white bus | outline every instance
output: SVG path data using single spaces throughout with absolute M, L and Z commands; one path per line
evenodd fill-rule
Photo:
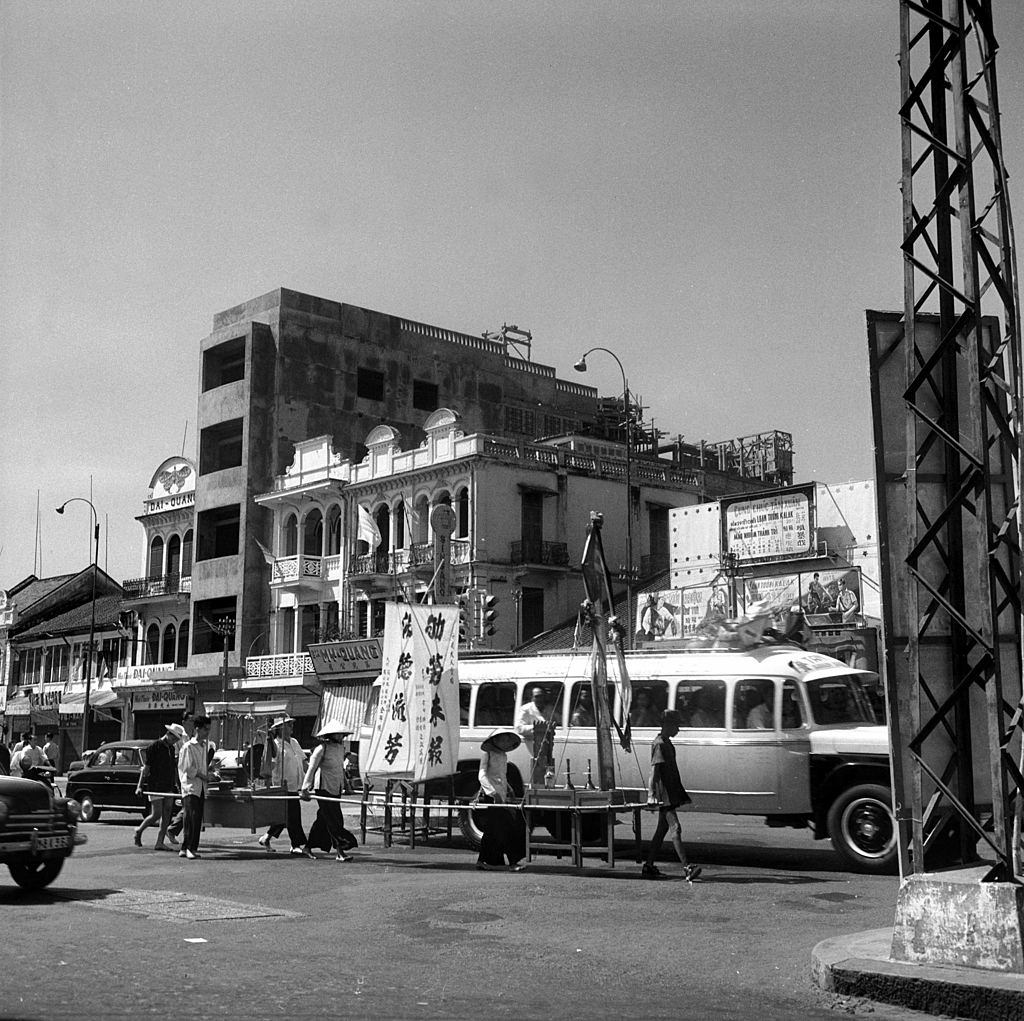
M 616 786 L 646 794 L 651 739 L 659 731 L 659 714 L 668 707 L 680 712 L 683 726 L 674 742 L 683 783 L 693 798 L 689 811 L 763 816 L 769 826 L 810 828 L 817 839 L 829 837 L 843 862 L 857 871 L 883 872 L 895 869 L 897 853 L 892 808 L 888 736 L 867 690 L 877 684 L 877 675 L 795 646 L 766 644 L 746 651 L 682 649 L 626 653 L 632 688 L 632 751 L 624 751 L 613 733 Z M 466 657 L 459 662 L 461 726 L 456 795 L 467 800 L 476 792 L 480 742 L 497 726 L 514 727 L 520 706 L 541 686 L 555 709 L 554 782 L 564 787 L 567 770 L 574 786 L 585 786 L 589 764 L 597 784 L 596 733 L 579 693 L 589 686 L 588 653 L 518 656 Z M 526 742 L 508 756 L 510 785 L 520 796 L 533 773 Z M 379 688 L 374 688 L 361 737 L 368 741 Z M 461 821 L 465 835 L 476 842 L 480 834 L 468 810 Z M 621 727 L 621 706 L 610 682 L 608 702 Z M 609 661 L 610 681 L 615 679 L 616 666 Z

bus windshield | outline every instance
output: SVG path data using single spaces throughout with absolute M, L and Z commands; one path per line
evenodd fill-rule
M 874 724 L 879 722 L 871 703 L 857 675 L 841 675 L 808 680 L 805 685 L 814 722 L 820 725 L 843 724 Z

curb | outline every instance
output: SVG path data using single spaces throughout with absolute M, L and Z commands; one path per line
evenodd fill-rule
M 812 980 L 822 990 L 842 995 L 855 996 L 935 1014 L 989 1021 L 1017 1021 L 1024 1016 L 1024 974 L 1011 974 L 947 965 L 926 965 L 889 961 L 892 929 L 885 928 L 831 938 L 818 943 L 812 951 Z

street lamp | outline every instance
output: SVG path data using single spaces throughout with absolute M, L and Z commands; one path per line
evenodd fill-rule
M 624 422 L 626 431 L 625 453 L 626 467 L 626 538 L 627 552 L 626 575 L 627 626 L 626 633 L 626 648 L 631 648 L 633 643 L 632 604 L 633 567 L 632 514 L 631 487 L 631 459 L 632 449 L 629 387 L 622 362 L 614 352 L 605 347 L 598 346 L 587 350 L 574 365 L 574 369 L 579 372 L 586 372 L 588 367 L 586 361 L 587 356 L 597 350 L 609 354 L 617 363 L 622 377 Z
M 65 508 L 70 502 L 85 502 L 91 510 L 94 524 L 94 550 L 91 595 L 91 609 L 87 667 L 81 741 L 83 756 L 89 747 L 90 706 L 95 627 L 96 593 L 96 577 L 98 569 L 98 553 L 100 530 L 97 511 L 91 501 L 85 498 L 74 497 L 66 501 L 56 509 L 56 513 L 63 515 Z

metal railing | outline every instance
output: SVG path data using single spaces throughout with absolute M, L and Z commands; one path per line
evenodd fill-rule
M 433 566 L 433 543 L 415 543 L 407 550 L 378 551 L 368 554 L 354 554 L 350 562 L 350 575 L 399 574 L 416 568 Z M 450 562 L 453 565 L 466 564 L 472 561 L 472 546 L 469 540 L 451 540 Z
M 306 652 L 296 654 L 283 654 L 253 657 L 247 657 L 245 661 L 246 677 L 253 678 L 278 677 L 293 677 L 314 672 L 311 656 Z
M 191 591 L 191 575 L 182 576 L 176 572 L 172 574 L 156 575 L 127 580 L 122 583 L 126 599 L 130 599 L 187 593 Z
M 534 564 L 550 566 L 568 566 L 569 562 L 568 548 L 567 543 L 532 540 L 524 540 L 511 543 L 510 550 L 510 559 L 513 564 Z

